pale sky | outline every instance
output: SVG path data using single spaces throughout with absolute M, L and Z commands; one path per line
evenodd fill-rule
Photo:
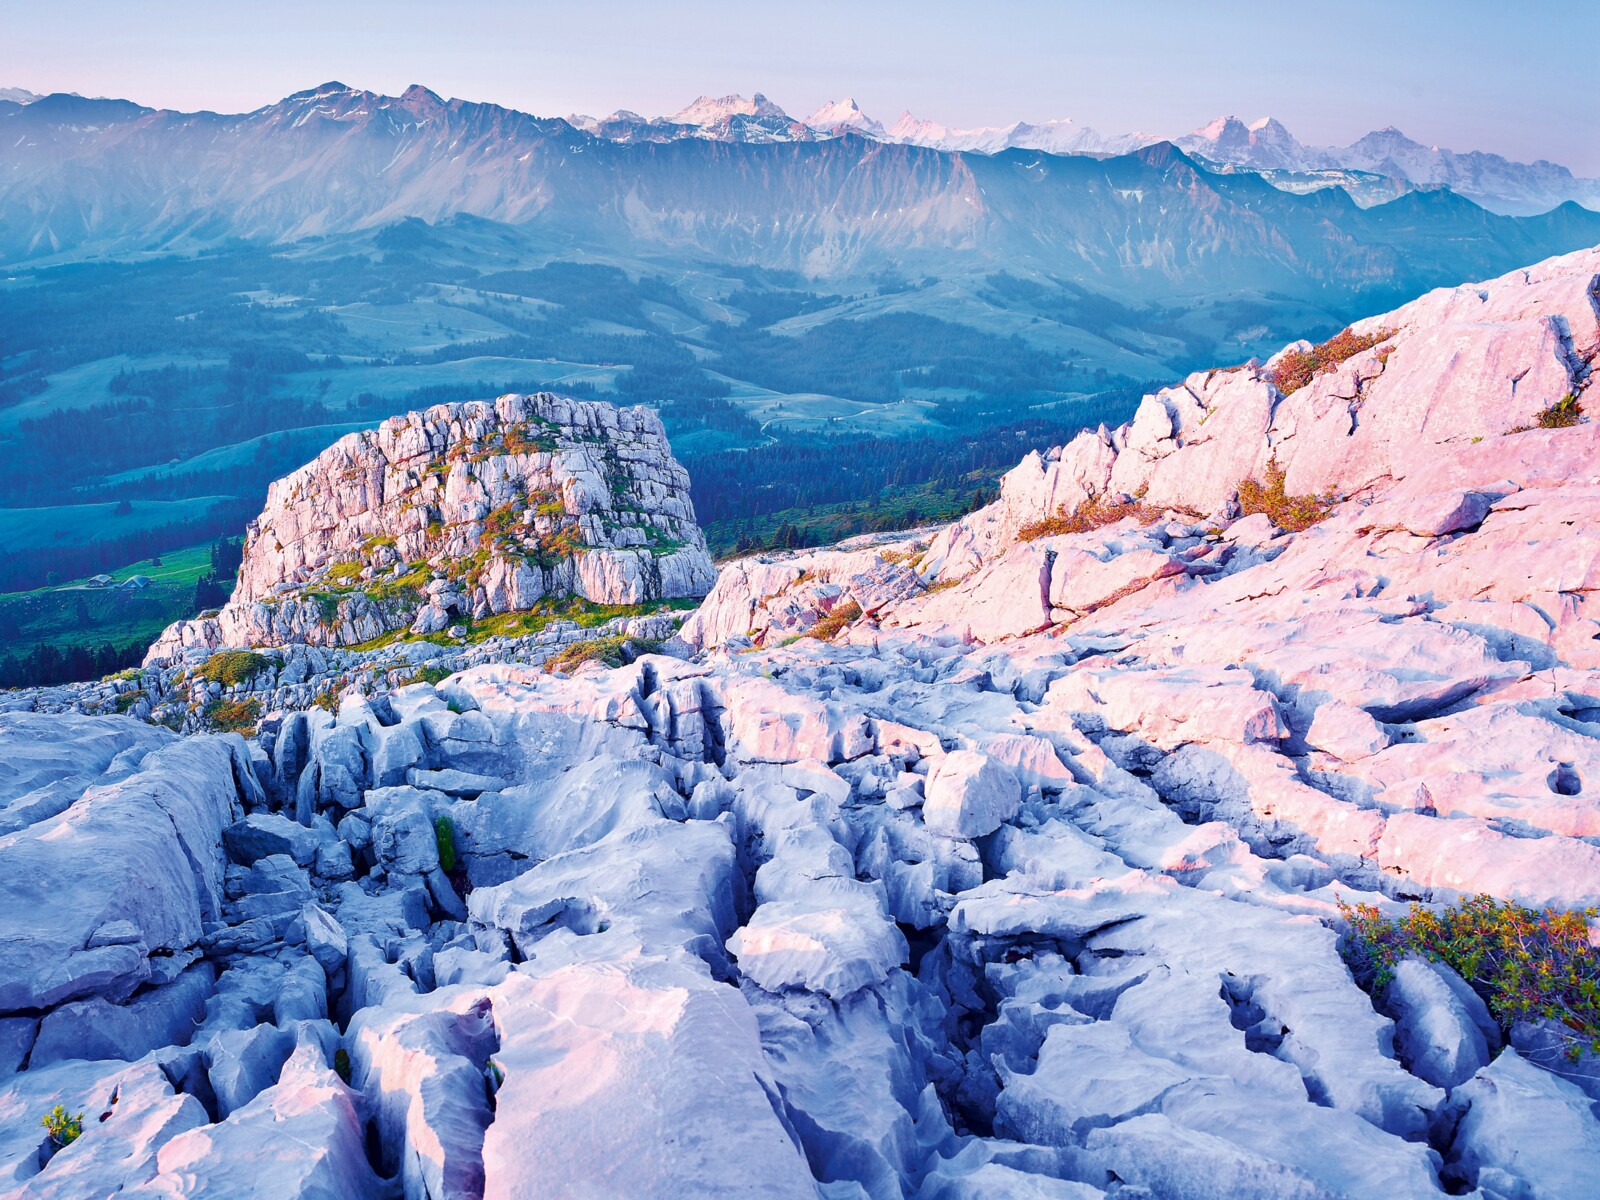
M 1596 88 L 1594 47 L 1600 44 L 1600 0 L 1218 0 L 1071 0 L 723 2 L 490 0 L 422 3 L 417 0 L 63 0 L 50 4 L 0 0 L 0 86 L 122 97 L 159 107 L 245 112 L 330 79 L 391 94 L 419 81 L 442 95 L 492 102 L 546 116 L 629 108 L 651 116 L 677 109 L 700 93 L 763 92 L 797 117 L 847 93 L 887 125 L 904 109 L 955 127 L 1069 116 L 1106 134 L 1140 130 L 1175 137 L 1219 115 L 1276 116 L 1308 144 L 1345 144 L 1371 129 L 1393 124 L 1423 143 L 1560 162 L 1585 175 L 1600 175 L 1600 88 Z

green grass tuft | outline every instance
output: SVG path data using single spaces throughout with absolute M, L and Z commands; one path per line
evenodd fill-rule
M 58 1104 L 40 1120 L 40 1124 L 45 1127 L 51 1140 L 57 1148 L 62 1148 L 70 1144 L 83 1134 L 82 1122 L 84 1114 L 80 1112 L 75 1115 L 70 1114 L 63 1105 Z
M 260 713 L 260 704 L 256 699 L 238 700 L 218 699 L 207 705 L 204 711 L 205 720 L 218 732 L 235 732 L 247 737 L 254 736 Z
M 1237 488 L 1241 512 L 1243 516 L 1265 513 L 1279 529 L 1289 532 L 1300 532 L 1326 519 L 1336 503 L 1335 496 L 1289 495 L 1285 490 L 1286 473 L 1274 458 L 1267 465 L 1265 482 L 1249 479 L 1241 481 Z
M 447 874 L 455 870 L 457 863 L 457 856 L 453 820 L 446 815 L 435 819 L 433 823 L 438 851 L 438 855 L 441 869 Z
M 1381 329 L 1365 335 L 1357 335 L 1347 328 L 1328 340 L 1305 351 L 1291 351 L 1283 355 L 1268 377 L 1278 389 L 1286 396 L 1309 384 L 1316 376 L 1330 372 L 1350 358 L 1394 336 L 1395 330 Z

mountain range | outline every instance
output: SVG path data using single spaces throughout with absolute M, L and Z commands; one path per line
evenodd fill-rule
M 1528 163 L 1514 162 L 1498 155 L 1474 151 L 1465 153 L 1421 145 L 1392 126 L 1369 133 L 1346 147 L 1314 147 L 1301 144 L 1280 122 L 1269 118 L 1247 124 L 1229 115 L 1176 140 L 1185 150 L 1214 162 L 1265 170 L 1311 174 L 1346 171 L 1365 172 L 1424 188 L 1448 188 L 1495 211 L 1509 213 L 1538 212 L 1570 199 L 1591 207 L 1600 206 L 1600 180 L 1576 178 L 1568 168 L 1545 160 Z
M 1380 202 L 1410 188 L 1448 188 L 1496 212 L 1518 216 L 1542 212 L 1570 199 L 1591 207 L 1600 206 L 1600 180 L 1579 178 L 1565 167 L 1543 160 L 1525 164 L 1485 152 L 1458 152 L 1416 142 L 1392 126 L 1371 132 L 1344 148 L 1304 145 L 1278 120 L 1266 117 L 1249 124 L 1230 114 L 1171 141 L 1210 164 L 1257 170 L 1288 190 L 1304 190 L 1313 185 L 1346 187 L 1358 201 Z M 622 110 L 605 118 L 571 117 L 575 125 L 617 140 L 668 140 L 679 136 L 729 140 L 809 140 L 848 134 L 941 150 L 993 154 L 1009 149 L 1037 150 L 1052 154 L 1121 155 L 1165 139 L 1145 132 L 1105 135 L 1068 119 L 955 129 L 905 112 L 888 126 L 866 114 L 852 97 L 827 103 L 800 122 L 757 92 L 754 98 L 703 96 L 673 115 L 650 120 Z
M 814 277 L 887 269 L 945 274 L 954 263 L 1053 273 L 1134 298 L 1252 289 L 1313 297 L 1390 299 L 1600 241 L 1600 216 L 1571 203 L 1534 218 L 1500 217 L 1444 189 L 1417 191 L 1365 210 L 1336 188 L 1295 195 L 1247 170 L 1206 170 L 1203 157 L 1164 140 L 1114 155 L 1050 154 L 1015 146 L 978 152 L 819 132 L 762 97 L 702 99 L 667 118 L 541 118 L 494 105 L 443 99 L 420 85 L 392 98 L 330 82 L 249 114 L 183 113 L 58 93 L 23 104 L 0 101 L 0 260 L 206 247 L 239 238 L 278 243 L 382 226 L 412 217 L 434 222 L 464 215 L 532 228 L 557 242 L 594 251 L 623 247 L 802 271 Z M 1215 153 L 1248 152 L 1302 165 L 1272 126 L 1243 139 L 1225 122 L 1205 144 Z M 829 109 L 837 130 L 866 120 L 852 103 Z M 1057 141 L 1079 136 L 1057 127 L 1046 127 Z

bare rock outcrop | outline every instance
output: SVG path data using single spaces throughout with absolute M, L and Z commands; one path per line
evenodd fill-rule
M 271 485 L 264 511 L 250 526 L 236 591 L 220 613 L 173 625 L 152 648 L 146 662 L 169 661 L 185 649 L 285 645 L 357 646 L 405 630 L 434 635 L 457 623 L 578 597 L 598 604 L 635 606 L 662 599 L 702 596 L 715 575 L 688 496 L 688 476 L 672 455 L 659 419 L 653 411 L 540 394 L 444 405 L 386 420 L 375 430 L 349 434 L 305 466 Z
M 1138 496 L 1148 507 L 1182 509 L 1197 517 L 1228 513 L 1242 479 L 1262 479 L 1271 463 L 1282 469 L 1289 494 L 1366 496 L 1433 464 L 1440 453 L 1536 424 L 1541 413 L 1569 397 L 1581 399 L 1594 383 L 1592 366 L 1600 350 L 1600 247 L 1561 256 L 1491 281 L 1435 291 L 1389 313 L 1364 319 L 1349 327 L 1352 344 L 1373 343 L 1283 395 L 1273 380 L 1283 354 L 1268 363 L 1194 373 L 1181 384 L 1144 397 L 1130 424 L 1084 433 L 1065 446 L 1028 457 L 1003 478 L 999 500 L 955 524 L 936 540 L 924 565 L 943 578 L 958 577 L 1004 554 L 1026 526 L 1078 508 L 1095 497 Z M 1303 342 L 1284 354 L 1310 348 Z
M 998 506 L 955 527 L 730 563 L 670 654 L 555 674 L 499 657 L 450 659 L 450 678 L 353 682 L 330 709 L 263 713 L 251 738 L 177 738 L 124 718 L 0 713 L 0 1192 L 28 1195 L 506 1196 L 585 1189 L 623 1195 L 1319 1197 L 1586 1197 L 1600 1165 L 1595 1055 L 1560 1053 L 1569 1026 L 1508 1014 L 1481 973 L 1408 957 L 1385 984 L 1353 973 L 1343 903 L 1395 915 L 1480 892 L 1542 909 L 1600 906 L 1600 437 L 1583 349 L 1567 375 L 1575 425 L 1518 431 L 1496 363 L 1537 362 L 1550 332 L 1592 348 L 1593 328 L 1511 299 L 1540 288 L 1551 303 L 1593 286 L 1595 257 L 1578 255 L 1456 296 L 1466 310 L 1513 314 L 1455 342 L 1393 407 L 1466 419 L 1471 436 L 1362 450 L 1359 420 L 1275 443 L 1351 471 L 1348 495 L 1291 531 L 1233 511 L 1223 480 L 1273 461 L 1275 423 L 1308 387 L 1275 399 L 1253 369 L 1199 388 L 1239 421 L 1223 445 L 1195 435 L 1157 460 L 1131 451 L 1147 434 L 1098 432 L 1020 467 Z M 1099 472 L 1137 472 L 1146 497 L 1085 521 L 1042 525 Z M 296 647 L 257 692 L 264 708 L 331 664 L 348 650 Z M 70 1146 L 48 1142 L 37 1122 L 57 1104 L 86 1118 Z M 1193 461 L 1191 484 L 1163 494 L 1165 459 Z

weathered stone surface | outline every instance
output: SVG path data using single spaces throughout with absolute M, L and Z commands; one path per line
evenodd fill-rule
M 1408 957 L 1394 967 L 1394 978 L 1387 986 L 1384 997 L 1386 1007 L 1396 1018 L 1396 1051 L 1414 1074 L 1440 1088 L 1453 1089 L 1489 1064 L 1491 1050 L 1499 1047 L 1499 1035 L 1482 1000 L 1445 965 Z
M 972 751 L 953 751 L 936 760 L 925 784 L 922 816 L 929 829 L 948 836 L 971 838 L 984 836 L 1015 816 L 1022 802 L 1022 787 L 1015 773 L 1003 763 L 988 755 Z
M 1600 609 L 1600 425 L 1508 433 L 1562 383 L 1591 405 L 1598 251 L 1422 301 L 1361 326 L 1394 334 L 1285 398 L 1258 367 L 1204 374 L 1145 400 L 1129 427 L 1093 432 L 1010 473 L 1000 503 L 949 528 L 731 564 L 669 655 L 558 677 L 489 650 L 418 649 L 453 675 L 436 686 L 370 673 L 345 649 L 286 647 L 260 683 L 193 696 L 251 695 L 262 709 L 253 741 L 144 733 L 131 721 L 0 715 L 0 803 L 0 1191 L 22 1195 L 523 1196 L 531 1194 L 885 1196 L 1568 1197 L 1590 1193 L 1600 1136 L 1585 1066 L 1558 1058 L 1566 1025 L 1514 1026 L 1509 1050 L 1479 996 L 1439 965 L 1407 959 L 1376 997 L 1359 988 L 1339 950 L 1339 903 L 1438 905 L 1478 891 L 1540 907 L 1600 904 Z M 1298 531 L 1235 513 L 1231 488 L 1276 458 L 1296 488 L 1350 492 L 1325 520 Z M 423 592 L 438 612 L 527 599 L 544 581 L 510 563 Z M 511 468 L 493 454 L 433 485 L 480 521 Z M 1126 490 L 1118 521 L 1077 534 L 1020 539 L 1028 523 Z M 82 1138 L 50 1157 L 37 1122 L 55 1103 L 86 1114 Z M 359 525 L 388 476 L 325 480 Z M 283 542 L 283 563 L 338 532 L 309 526 Z
M 582 1181 L 610 1194 L 814 1196 L 817 1188 L 791 1132 L 785 1129 L 768 1070 L 763 1064 L 756 1020 L 738 993 L 683 965 L 647 962 L 618 968 L 576 963 L 534 979 L 512 975 L 497 998 L 495 1009 L 503 1041 L 496 1058 L 506 1075 L 497 1099 L 497 1116 L 483 1144 L 486 1200 L 524 1195 L 530 1178 Z
M 1530 1064 L 1513 1049 L 1508 1049 L 1451 1095 L 1450 1109 L 1457 1120 L 1455 1139 L 1449 1155 L 1486 1190 L 1537 1197 L 1577 1197 L 1590 1193 L 1600 1168 L 1600 1123 L 1587 1096 L 1574 1085 Z
M 241 749 L 237 739 L 198 738 L 167 745 L 144 758 L 138 772 L 83 792 L 65 810 L 0 839 L 0 1011 L 46 1008 L 77 997 L 104 996 L 120 1002 L 152 978 L 151 953 L 182 952 L 199 942 L 206 923 L 217 919 L 223 903 L 223 830 L 236 817 L 240 801 L 235 780 Z M 70 718 L 51 729 L 35 724 L 32 734 L 41 748 L 74 742 L 81 724 Z M 136 938 L 90 948 L 98 930 L 125 921 L 137 931 Z
M 269 856 L 287 855 L 299 866 L 307 866 L 314 860 L 320 840 L 315 832 L 278 814 L 254 813 L 223 830 L 223 844 L 230 860 L 247 866 Z

